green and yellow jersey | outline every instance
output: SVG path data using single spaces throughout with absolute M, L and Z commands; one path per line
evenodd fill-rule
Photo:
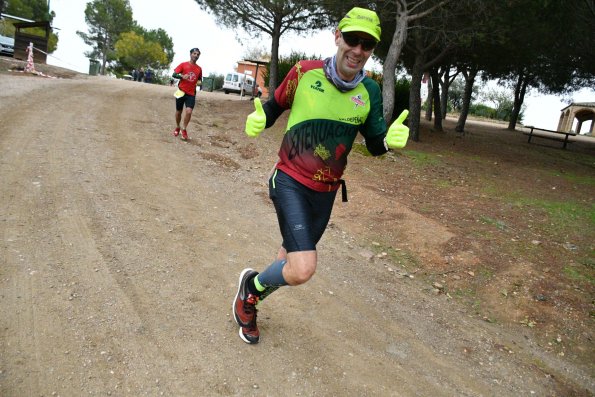
M 284 110 L 291 109 L 286 131 L 279 152 L 278 168 L 309 188 L 318 191 L 331 191 L 339 189 L 340 181 L 347 164 L 347 157 L 359 131 L 365 139 L 367 148 L 374 155 L 381 155 L 387 151 L 384 141 L 387 129 L 383 116 L 382 101 L 380 89 L 375 81 L 367 77 L 353 89 L 342 93 L 325 76 L 322 59 L 315 61 L 300 61 L 295 65 L 275 92 L 274 98 L 265 103 L 264 108 L 267 118 L 267 127 L 270 127 Z

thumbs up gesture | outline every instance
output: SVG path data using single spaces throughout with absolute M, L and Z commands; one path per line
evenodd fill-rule
M 245 132 L 248 136 L 252 137 L 256 137 L 265 129 L 266 121 L 266 116 L 259 98 L 255 98 L 254 101 L 255 108 L 256 110 L 247 116 L 245 127 Z
M 386 142 L 387 146 L 391 149 L 401 149 L 406 145 L 409 134 L 409 129 L 407 126 L 403 125 L 403 121 L 407 118 L 409 111 L 405 109 L 388 129 L 386 137 Z

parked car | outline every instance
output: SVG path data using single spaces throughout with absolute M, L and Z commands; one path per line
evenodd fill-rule
M 4 55 L 13 56 L 14 56 L 14 38 L 0 35 L 0 54 Z

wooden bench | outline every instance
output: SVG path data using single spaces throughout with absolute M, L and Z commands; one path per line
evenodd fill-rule
M 526 128 L 530 129 L 530 132 L 524 131 L 523 134 L 528 136 L 528 143 L 530 143 L 532 138 L 534 137 L 552 140 L 556 141 L 563 142 L 563 149 L 566 149 L 568 143 L 573 143 L 569 139 L 570 136 L 576 136 L 576 133 L 572 132 L 567 132 L 551 130 L 543 129 L 532 126 L 526 126 Z M 535 134 L 534 132 L 539 132 Z M 540 132 L 545 132 L 543 133 L 538 133 Z

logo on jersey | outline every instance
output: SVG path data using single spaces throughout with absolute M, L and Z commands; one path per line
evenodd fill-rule
M 314 154 L 318 156 L 323 160 L 327 160 L 330 156 L 331 155 L 329 150 L 321 144 L 318 144 L 314 151 Z
M 341 117 L 340 116 L 339 121 L 342 121 L 354 124 L 363 124 L 364 120 L 362 117 L 358 116 L 354 116 L 350 117 Z
M 362 95 L 360 94 L 351 97 L 351 101 L 355 103 L 355 108 L 356 110 L 359 106 L 364 107 L 366 106 L 366 104 L 362 99 Z
M 318 80 L 313 84 L 312 83 L 311 88 L 320 92 L 324 93 L 324 89 L 322 87 L 321 89 L 322 83 L 320 80 Z

